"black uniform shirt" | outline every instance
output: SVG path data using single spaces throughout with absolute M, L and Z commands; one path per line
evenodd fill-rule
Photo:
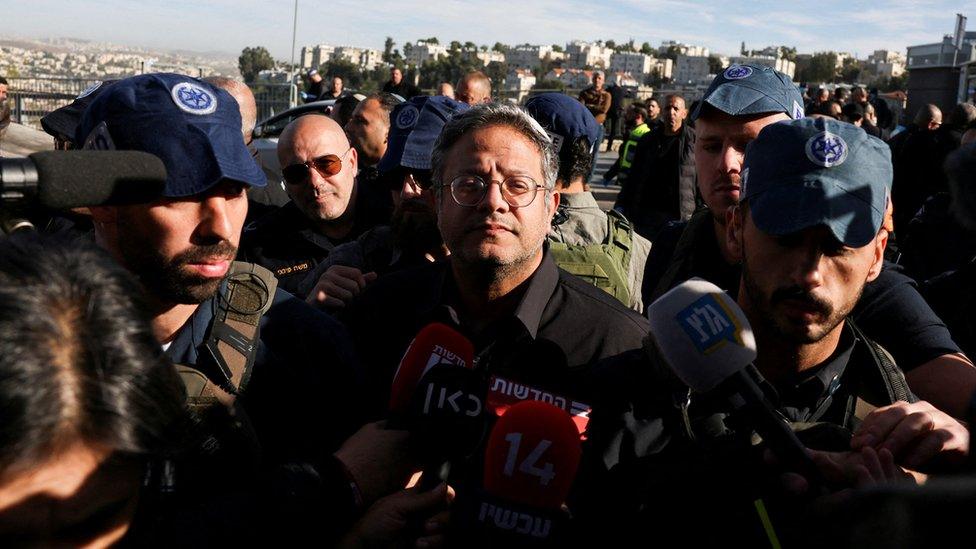
M 256 263 L 272 271 L 279 280 L 279 287 L 296 295 L 301 282 L 315 266 L 327 257 L 333 248 L 340 244 L 353 240 L 366 230 L 377 225 L 388 223 L 387 210 L 377 206 L 380 195 L 380 190 L 357 185 L 354 226 L 343 239 L 331 239 L 315 230 L 306 216 L 291 202 L 247 226 L 242 235 L 241 253 L 239 259 Z
M 373 399 L 371 407 L 378 417 L 384 413 L 395 369 L 412 339 L 425 326 L 433 321 L 460 322 L 460 331 L 472 341 L 488 371 L 492 374 L 587 403 L 596 398 L 592 375 L 593 367 L 604 359 L 640 348 L 649 326 L 646 320 L 602 291 L 559 269 L 546 251 L 538 269 L 523 286 L 521 299 L 513 314 L 476 333 L 471 331 L 463 316 L 458 317 L 457 292 L 449 260 L 393 273 L 377 281 L 363 293 L 343 318 L 352 333 L 366 373 L 368 390 Z

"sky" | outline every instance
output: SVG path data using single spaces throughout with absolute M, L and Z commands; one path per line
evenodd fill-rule
M 848 0 L 789 1 L 751 0 L 746 2 L 722 0 L 455 0 L 298 0 L 296 59 L 301 46 L 321 43 L 382 48 L 386 36 L 392 36 L 399 49 L 406 42 L 435 35 L 444 45 L 452 40 L 482 44 L 564 44 L 571 39 L 649 42 L 656 47 L 665 39 L 706 46 L 716 53 L 737 54 L 743 39 L 751 50 L 770 45 L 795 46 L 800 53 L 828 50 L 845 51 L 865 57 L 876 49 L 904 50 L 907 45 L 938 42 L 943 34 L 953 33 L 956 12 L 970 16 L 969 30 L 976 29 L 976 2 L 948 0 L 885 0 L 862 4 Z M 0 25 L 0 38 L 74 37 L 149 48 L 224 52 L 237 55 L 245 46 L 265 46 L 277 59 L 290 60 L 295 1 L 287 0 L 16 0 L 4 7 Z

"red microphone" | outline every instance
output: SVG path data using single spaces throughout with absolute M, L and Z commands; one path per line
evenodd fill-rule
M 423 328 L 414 338 L 400 362 L 394 376 L 389 407 L 390 411 L 395 414 L 406 414 L 421 378 L 436 365 L 451 365 L 469 369 L 473 368 L 474 347 L 472 343 L 464 336 L 452 328 L 442 323 L 431 323 Z
M 464 504 L 457 533 L 474 546 L 527 545 L 558 546 L 563 544 L 568 516 L 562 509 L 575 478 L 582 452 L 577 428 L 569 414 L 554 405 L 538 401 L 525 401 L 514 405 L 497 421 L 488 439 L 483 472 L 483 492 L 470 503 Z
M 391 425 L 411 430 L 411 445 L 419 455 L 424 473 L 419 488 L 428 489 L 447 479 L 452 461 L 469 456 L 478 446 L 484 434 L 483 404 L 487 387 L 486 380 L 473 371 L 474 353 L 473 344 L 461 334 L 445 324 L 431 323 L 419 332 L 407 350 L 395 374 L 390 399 Z

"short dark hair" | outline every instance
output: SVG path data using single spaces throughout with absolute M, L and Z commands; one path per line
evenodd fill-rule
M 0 76 L 0 84 L 7 85 L 8 85 L 8 82 L 4 77 Z
M 185 392 L 177 374 L 154 337 L 140 287 L 132 275 L 96 246 L 42 239 L 34 235 L 15 235 L 0 241 L 0 409 L 4 418 L 0 428 L 0 473 L 42 462 L 63 446 L 78 441 L 97 444 L 128 455 L 160 455 L 174 443 L 184 410 Z
M 360 99 L 353 95 L 347 95 L 336 99 L 333 109 L 334 118 L 339 125 L 344 127 L 345 125 L 350 119 L 356 107 L 360 103 Z
M 634 112 L 634 114 L 642 116 L 646 121 L 649 116 L 648 109 L 644 106 L 637 103 L 632 103 L 629 107 L 630 110 Z
M 592 154 L 591 145 L 587 137 L 579 137 L 572 140 L 566 140 L 558 154 L 559 167 L 557 173 L 557 180 L 562 181 L 562 188 L 567 188 L 576 178 L 583 178 L 584 184 L 592 169 Z
M 376 100 L 384 111 L 389 115 L 395 106 L 401 103 L 402 101 L 392 94 L 385 92 L 374 92 L 366 97 L 363 101 Z

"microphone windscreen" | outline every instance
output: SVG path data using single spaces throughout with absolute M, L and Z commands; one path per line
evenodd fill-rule
M 512 406 L 496 423 L 490 435 L 486 449 L 483 482 L 484 492 L 503 500 L 538 509 L 556 510 L 565 502 L 576 475 L 581 455 L 581 445 L 575 424 L 566 412 L 550 404 L 537 401 L 525 401 Z
M 647 308 L 653 349 L 648 352 L 657 352 L 680 379 L 696 392 L 707 393 L 723 381 L 752 363 L 757 355 L 755 339 L 751 327 L 742 310 L 724 291 L 710 282 L 697 278 L 693 278 L 677 286 L 662 296 Z
M 139 151 L 76 150 L 72 151 L 45 151 L 28 155 L 38 171 L 38 200 L 42 206 L 54 209 L 65 209 L 89 206 L 140 203 L 149 202 L 161 196 L 167 177 L 164 163 L 152 154 Z
M 392 385 L 389 408 L 391 412 L 402 414 L 408 410 L 419 382 L 424 375 L 434 367 L 443 364 L 469 369 L 473 368 L 474 352 L 473 343 L 457 331 L 443 323 L 431 323 L 423 328 L 415 337 L 406 351 L 397 368 Z

